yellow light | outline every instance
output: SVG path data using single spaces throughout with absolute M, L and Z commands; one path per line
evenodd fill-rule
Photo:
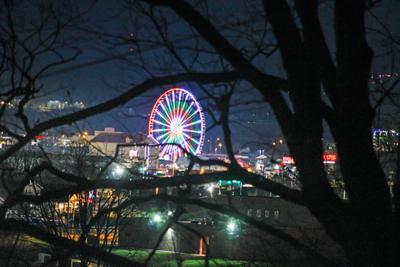
M 204 239 L 200 238 L 199 245 L 199 254 L 197 255 L 202 256 L 203 256 L 203 240 Z

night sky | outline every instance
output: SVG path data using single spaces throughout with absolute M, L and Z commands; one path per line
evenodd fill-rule
M 79 24 L 84 33 L 73 31 L 65 35 L 70 39 L 70 43 L 82 49 L 82 54 L 73 62 L 48 72 L 41 82 L 44 86 L 46 92 L 53 92 L 49 95 L 45 94 L 38 101 L 45 101 L 49 99 L 72 100 L 82 100 L 89 106 L 105 100 L 148 78 L 134 63 L 138 59 L 134 41 L 147 38 L 151 32 L 141 24 L 140 19 L 130 15 L 124 1 L 100 1 L 84 16 Z M 382 25 L 389 25 L 392 36 L 398 38 L 400 34 L 400 18 L 398 14 L 400 7 L 399 1 L 384 1 L 385 3 L 373 11 L 373 15 L 367 13 L 368 34 L 370 44 L 375 50 L 375 59 L 372 72 L 398 72 L 399 62 L 398 54 L 400 46 L 388 44 L 386 39 L 378 32 L 383 30 Z M 231 115 L 235 143 L 238 147 L 252 141 L 267 142 L 280 135 L 280 131 L 272 113 L 266 104 L 240 105 Z M 141 97 L 131 101 L 122 107 L 80 123 L 80 126 L 86 129 L 101 129 L 105 127 L 114 127 L 120 130 L 135 132 L 145 132 L 147 127 L 147 116 L 150 112 L 152 104 L 163 89 L 155 88 Z M 214 23 L 219 26 L 225 24 L 248 19 L 247 14 L 250 4 L 243 4 L 247 1 L 221 1 L 211 1 L 210 12 L 219 20 Z M 332 20 L 332 9 L 329 1 L 321 6 L 321 22 L 324 28 L 329 47 L 334 54 L 334 41 Z M 285 77 L 278 52 L 265 62 L 256 60 L 256 64 L 269 73 Z M 243 83 L 239 87 L 241 93 L 237 95 L 237 99 L 248 100 L 261 98 L 248 84 Z M 158 49 L 148 49 L 143 55 L 149 64 L 158 64 L 163 52 Z M 204 95 L 196 84 L 182 84 L 181 86 L 189 90 L 200 99 L 203 106 L 208 106 L 209 102 L 203 99 Z M 184 35 L 188 28 L 182 21 L 177 21 L 171 31 L 177 36 Z M 216 138 L 221 135 L 219 128 L 214 128 L 206 137 Z M 91 1 L 76 1 L 75 5 L 82 10 L 86 8 Z M 107 37 L 108 34 L 113 36 L 124 37 L 127 41 L 123 44 L 118 43 L 115 38 Z M 167 19 L 175 20 L 174 15 L 170 12 L 166 12 Z M 103 32 L 107 35 L 97 35 L 92 32 Z M 249 129 L 255 130 L 264 138 L 260 139 L 258 134 Z M 208 127 L 211 123 L 211 119 L 207 116 Z M 239 121 L 246 126 L 239 125 L 234 121 Z M 246 45 L 238 41 L 239 46 Z M 225 34 L 230 37 L 230 31 Z M 167 73 L 155 73 L 161 75 Z M 48 59 L 44 58 L 43 63 Z

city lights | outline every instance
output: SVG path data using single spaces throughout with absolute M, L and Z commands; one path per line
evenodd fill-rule
M 282 266 L 400 266 L 399 246 L 400 206 L 400 0 L 394 1 L 306 1 L 162 1 L 158 0 L 92 1 L 20 1 L 0 0 L 0 245 L 0 266 Z

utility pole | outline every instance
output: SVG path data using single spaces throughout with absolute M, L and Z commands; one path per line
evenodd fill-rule
M 400 128 L 399 126 L 397 133 L 397 137 L 396 158 L 396 174 L 395 183 L 400 183 Z
M 396 175 L 394 180 L 393 189 L 393 196 L 395 212 L 395 219 L 399 224 L 400 220 L 400 127 L 398 128 L 397 137 L 397 146 L 396 150 L 397 154 L 396 165 Z

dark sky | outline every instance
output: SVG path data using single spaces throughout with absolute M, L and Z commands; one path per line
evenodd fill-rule
M 122 45 L 113 38 L 102 37 L 88 33 L 74 33 L 70 35 L 71 41 L 82 49 L 82 54 L 74 62 L 49 72 L 42 81 L 48 91 L 58 90 L 57 92 L 43 97 L 43 102 L 47 99 L 59 99 L 64 100 L 69 98 L 65 92 L 67 89 L 74 100 L 83 100 L 88 106 L 98 103 L 111 97 L 142 81 L 146 76 L 133 63 L 138 59 L 136 49 L 128 42 Z M 398 52 L 400 46 L 394 47 L 383 36 L 381 31 L 387 30 L 383 25 L 387 26 L 393 36 L 400 36 L 400 19 L 398 15 L 400 8 L 399 1 L 385 1 L 384 5 L 380 6 L 367 16 L 368 31 L 370 44 L 375 48 L 376 58 L 372 68 L 373 72 L 398 72 L 399 58 L 391 56 L 394 52 Z M 113 36 L 128 37 L 133 34 L 133 40 L 147 38 L 149 31 L 139 22 L 140 18 L 130 16 L 123 1 L 99 1 L 82 19 L 78 26 L 86 30 L 102 32 Z M 95 129 L 112 126 L 120 130 L 135 131 L 146 131 L 146 117 L 150 112 L 152 104 L 163 89 L 157 88 L 128 103 L 123 107 L 88 120 L 85 125 Z M 232 119 L 245 124 L 239 127 L 237 123 L 233 123 L 235 140 L 239 145 L 255 139 L 260 139 L 245 128 L 249 127 L 256 130 L 265 138 L 260 140 L 265 141 L 281 134 L 272 113 L 265 104 L 244 105 L 234 112 Z M 248 13 L 252 6 L 244 1 L 219 1 L 211 1 L 210 11 L 215 17 L 215 24 L 220 26 L 240 20 L 248 20 Z M 321 5 L 321 22 L 324 28 L 329 47 L 334 51 L 334 43 L 331 4 Z M 265 62 L 256 62 L 271 74 L 285 76 L 278 53 Z M 146 61 L 157 64 L 163 52 L 156 49 L 148 49 L 143 54 Z M 200 99 L 205 97 L 195 84 L 182 84 L 182 86 L 191 91 Z M 171 30 L 176 35 L 183 34 L 188 28 L 181 22 L 177 22 Z M 248 90 L 247 98 L 251 99 L 259 97 L 257 93 L 243 86 L 242 91 Z M 89 1 L 76 1 L 77 6 L 82 10 L 88 5 Z M 214 138 L 220 134 L 219 130 L 214 130 L 207 135 Z M 174 16 L 167 12 L 167 20 L 173 20 Z M 231 37 L 231 32 L 224 32 L 227 36 Z M 202 101 L 202 105 L 207 105 L 208 101 Z M 121 58 L 114 58 L 117 54 Z M 209 125 L 211 120 L 207 118 Z

